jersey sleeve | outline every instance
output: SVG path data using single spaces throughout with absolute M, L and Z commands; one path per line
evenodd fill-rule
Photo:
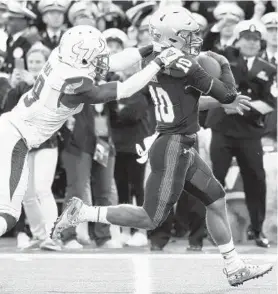
M 61 93 L 63 97 L 62 99 L 72 104 L 78 104 L 82 103 L 87 104 L 91 104 L 106 103 L 113 100 L 116 100 L 117 96 L 117 82 L 111 82 L 100 85 L 93 85 L 92 81 L 83 77 L 74 77 L 76 78 L 67 79 L 62 89 L 61 88 Z
M 146 45 L 148 46 L 144 46 L 140 48 L 139 47 L 139 52 L 142 58 L 145 58 L 153 53 L 153 45 Z
M 198 90 L 206 95 L 210 95 L 216 99 L 222 104 L 228 104 L 233 102 L 237 95 L 236 87 L 234 78 L 231 70 L 229 64 L 225 64 L 221 66 L 221 75 L 220 79 L 215 78 L 211 76 L 194 60 L 191 65 L 186 71 L 186 77 L 187 85 L 192 87 Z

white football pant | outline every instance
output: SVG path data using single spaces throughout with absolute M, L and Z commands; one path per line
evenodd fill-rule
M 31 151 L 30 150 L 28 157 L 29 175 L 28 188 L 23 200 L 24 209 L 29 223 L 30 229 L 34 238 L 42 239 L 42 240 L 49 236 L 52 228 L 58 216 L 57 206 L 51 188 L 54 179 L 58 156 L 58 148 L 47 148 Z

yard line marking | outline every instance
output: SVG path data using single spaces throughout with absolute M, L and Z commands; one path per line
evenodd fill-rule
M 59 252 L 61 253 L 0 253 L 0 259 L 28 259 L 61 259 L 59 260 L 68 259 L 131 259 L 137 257 L 152 259 L 194 259 L 196 260 L 217 259 L 221 260 L 222 259 L 220 254 L 158 254 L 144 254 L 137 253 L 133 254 L 127 253 L 129 254 L 97 253 L 94 252 L 90 253 L 65 253 Z M 247 259 L 264 260 L 268 259 L 270 260 L 277 261 L 278 259 L 277 254 L 240 254 L 240 258 Z
M 142 294 L 142 293 L 146 294 L 150 294 L 152 293 L 150 268 L 150 261 L 148 257 L 140 256 L 135 256 L 131 257 L 134 269 L 133 271 L 134 275 L 134 286 L 135 290 L 132 294 Z

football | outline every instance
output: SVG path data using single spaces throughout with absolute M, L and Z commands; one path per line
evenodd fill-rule
M 198 56 L 197 60 L 201 67 L 209 74 L 213 77 L 218 78 L 220 78 L 221 74 L 221 67 L 219 63 L 213 58 L 209 56 L 204 52 L 203 52 Z

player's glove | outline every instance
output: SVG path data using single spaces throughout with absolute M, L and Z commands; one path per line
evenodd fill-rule
M 164 68 L 168 67 L 176 60 L 180 57 L 185 55 L 180 50 L 173 47 L 171 47 L 164 50 L 156 57 L 154 61 L 161 67 L 165 67 Z
M 220 65 L 221 66 L 225 64 L 229 64 L 229 62 L 225 56 L 224 58 L 224 56 L 211 51 L 208 51 L 206 54 L 211 57 L 215 59 Z

